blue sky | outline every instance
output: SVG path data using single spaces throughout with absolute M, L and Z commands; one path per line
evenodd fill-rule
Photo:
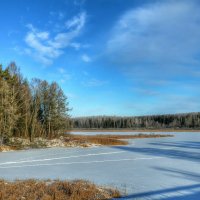
M 57 81 L 61 86 L 68 97 L 70 106 L 74 109 L 70 112 L 72 116 L 102 115 L 143 115 L 200 111 L 200 7 L 200 3 L 196 0 L 77 0 L 0 0 L 0 7 L 0 61 L 5 67 L 11 61 L 15 61 L 26 78 L 30 79 L 35 77 L 52 81 Z

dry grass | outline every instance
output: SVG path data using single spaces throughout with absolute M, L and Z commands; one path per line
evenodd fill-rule
M 1 146 L 0 147 L 0 152 L 5 152 L 9 151 L 16 150 L 16 148 L 12 146 L 9 146 L 3 145 Z
M 30 180 L 10 182 L 7 182 L 3 180 L 0 180 L 0 200 L 105 200 L 115 198 L 119 198 L 120 194 L 118 190 L 109 188 L 99 187 L 89 182 L 80 180 L 68 182 L 66 181 L 46 181 Z
M 133 139 L 148 138 L 154 138 L 169 137 L 173 137 L 173 135 L 169 134 L 153 134 L 155 133 L 150 134 L 138 133 L 140 134 L 130 135 L 98 135 L 96 136 L 109 138 L 116 139 Z
M 129 142 L 124 140 L 126 139 L 133 139 L 148 138 L 152 138 L 167 137 L 171 137 L 174 135 L 164 134 L 146 134 L 128 135 L 90 135 L 92 136 L 84 135 L 68 134 L 65 138 L 66 143 L 69 142 L 73 142 L 78 144 L 76 145 L 84 146 L 84 144 L 88 144 L 88 143 L 92 144 L 105 145 L 127 145 L 128 143 Z
M 93 136 L 76 135 L 69 135 L 65 138 L 67 138 L 66 142 L 71 141 L 69 142 L 73 142 L 80 146 L 84 146 L 83 147 L 88 145 L 88 144 L 105 145 L 126 145 L 129 143 L 126 141 L 120 140 L 112 138 L 108 138 L 103 136 L 97 136 L 99 135 Z
M 200 129 L 195 129 L 187 128 L 189 129 L 175 128 L 177 129 L 173 128 L 156 129 L 132 129 L 128 128 L 124 129 L 126 128 L 112 129 L 114 128 L 106 129 L 107 128 L 101 129 L 94 129 L 96 128 L 87 129 L 81 128 L 83 129 L 73 128 L 75 129 L 67 130 L 65 131 L 68 132 L 198 132 L 199 134 L 200 130 Z

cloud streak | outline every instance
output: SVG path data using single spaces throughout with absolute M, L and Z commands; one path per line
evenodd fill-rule
M 105 85 L 108 84 L 108 81 L 96 79 L 94 78 L 90 79 L 86 81 L 83 81 L 82 84 L 83 86 L 88 87 L 100 87 Z
M 83 54 L 81 57 L 81 58 L 84 62 L 88 63 L 92 61 L 91 57 L 86 54 Z
M 191 112 L 198 112 L 196 111 L 200 110 L 200 105 L 197 97 L 192 97 L 181 95 L 167 96 L 169 95 L 165 96 L 162 96 L 159 100 L 159 104 L 155 99 L 154 103 L 150 103 L 146 101 L 140 103 L 139 101 L 135 102 L 131 102 L 124 105 L 124 109 L 127 109 L 131 112 L 129 113 L 133 113 L 136 115 L 143 115 L 162 114 L 184 113 Z
M 200 28 L 199 23 L 200 21 L 199 2 L 195 0 L 188 1 L 186 0 L 169 0 L 165 1 L 157 1 L 126 11 L 114 24 L 112 28 L 111 33 L 106 45 L 106 55 L 110 63 L 131 80 L 132 86 L 136 100 L 142 103 L 134 102 L 132 112 L 135 110 L 138 114 L 180 112 L 185 112 L 196 111 L 200 109 L 199 98 L 199 89 L 193 86 L 200 84 L 198 77 L 200 61 L 199 59 L 200 51 Z M 186 94 L 186 96 L 177 96 L 177 94 Z
M 200 33 L 200 28 L 199 24 L 200 18 L 199 8 L 197 1 L 170 1 L 164 1 L 152 4 L 127 11 L 117 22 L 113 28 L 111 36 L 107 43 L 107 54 L 112 62 L 116 64 L 130 67 L 129 70 L 146 67 L 168 68 L 167 71 L 172 67 L 175 72 L 174 65 L 180 71 L 184 65 L 199 65 L 197 58 L 200 52 L 200 41 L 199 37 Z
M 46 65 L 48 65 L 52 64 L 53 60 L 57 58 L 62 54 L 64 53 L 64 49 L 68 47 L 72 47 L 76 49 L 79 48 L 81 44 L 77 43 L 74 41 L 81 33 L 85 25 L 86 21 L 86 17 L 87 17 L 85 12 L 80 13 L 80 14 L 65 22 L 65 30 L 67 31 L 57 33 L 54 37 L 50 37 L 51 33 L 47 31 L 41 31 L 37 29 L 31 24 L 30 24 L 26 26 L 30 29 L 29 30 L 25 37 L 25 42 L 28 47 L 27 49 L 26 47 L 26 53 Z

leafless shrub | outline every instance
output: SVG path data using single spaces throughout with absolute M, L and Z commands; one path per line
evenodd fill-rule
M 69 182 L 67 181 L 43 181 L 33 180 L 29 179 L 31 180 L 27 180 L 21 181 L 20 180 L 13 182 L 7 182 L 3 180 L 0 180 L 0 200 L 57 200 L 105 200 L 115 198 L 119 198 L 120 194 L 118 190 L 109 188 L 99 187 L 87 181 L 79 180 Z

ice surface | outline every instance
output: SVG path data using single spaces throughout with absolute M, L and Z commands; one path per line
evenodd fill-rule
M 116 187 L 128 195 L 124 199 L 148 199 L 179 200 L 200 199 L 200 133 L 191 133 L 181 132 L 179 133 L 173 133 L 176 137 L 162 138 L 153 138 L 129 140 L 130 144 L 127 146 L 105 147 L 79 148 L 54 148 L 29 150 L 0 153 L 0 177 L 8 180 L 32 178 L 43 179 L 86 179 L 98 184 Z M 124 134 L 118 132 L 114 134 Z M 126 132 L 125 134 L 132 134 Z

